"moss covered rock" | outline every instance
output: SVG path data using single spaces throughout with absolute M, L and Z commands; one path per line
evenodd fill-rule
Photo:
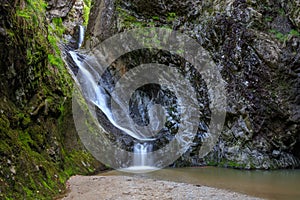
M 75 130 L 72 119 L 71 97 L 72 91 L 72 81 L 61 58 L 58 43 L 65 29 L 61 25 L 61 18 L 52 18 L 51 20 L 46 17 L 46 9 L 48 5 L 42 0 L 25 0 L 10 1 L 4 0 L 0 6 L 0 90 L 1 94 L 0 103 L 0 199 L 51 199 L 56 195 L 63 192 L 65 182 L 69 176 L 79 173 L 84 174 L 92 173 L 101 166 L 81 145 Z M 71 5 L 74 1 L 65 1 Z

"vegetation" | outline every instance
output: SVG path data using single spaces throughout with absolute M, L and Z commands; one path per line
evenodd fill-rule
M 86 27 L 87 27 L 89 19 L 89 17 L 91 6 L 91 0 L 84 0 L 84 4 L 83 17 L 84 21 L 83 25 Z
M 171 22 L 175 21 L 177 16 L 176 17 L 176 13 L 172 12 L 169 12 L 167 16 L 167 22 L 171 23 L 170 22 L 173 23 Z
M 270 29 L 270 33 L 274 34 L 277 39 L 282 42 L 286 42 L 290 37 L 295 36 L 299 37 L 300 35 L 300 33 L 296 30 L 292 29 L 288 34 L 284 34 L 276 30 L 272 29 L 271 31 Z
M 172 25 L 175 20 L 176 22 L 177 17 L 176 13 L 172 12 L 167 13 L 167 17 L 160 17 L 155 15 L 146 19 L 138 19 L 129 11 L 119 6 L 117 6 L 117 12 L 119 21 L 118 25 L 118 29 L 122 31 L 123 30 L 131 29 L 135 28 L 152 27 L 161 27 L 161 23 L 161 22 L 165 22 L 165 25 L 162 26 L 164 28 L 172 28 Z
M 95 161 L 90 154 L 86 152 L 78 142 L 75 134 L 69 130 L 73 123 L 67 120 L 72 119 L 71 106 L 72 84 L 71 78 L 64 66 L 59 46 L 64 30 L 61 18 L 53 18 L 50 23 L 46 19 L 46 10 L 47 4 L 42 0 L 17 0 L 14 7 L 4 7 L 8 14 L 4 16 L 10 25 L 5 28 L 6 33 L 7 48 L 14 53 L 14 58 L 8 56 L 6 63 L 12 62 L 20 71 L 8 70 L 7 74 L 11 73 L 14 79 L 20 79 L 21 85 L 11 83 L 12 88 L 0 88 L 4 95 L 0 100 L 0 199 L 51 199 L 58 194 L 63 192 L 65 187 L 65 181 L 72 175 L 80 173 L 86 174 L 95 170 Z
M 118 26 L 119 26 L 119 29 L 123 29 L 138 28 L 145 27 L 148 25 L 144 22 L 142 22 L 136 19 L 136 17 L 132 16 L 128 11 L 120 7 L 117 7 L 117 13 L 121 19 Z

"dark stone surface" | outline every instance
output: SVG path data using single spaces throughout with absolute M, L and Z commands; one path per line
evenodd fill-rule
M 89 48 L 119 31 L 123 31 L 134 27 L 137 22 L 145 26 L 167 26 L 185 33 L 194 38 L 205 48 L 209 51 L 214 61 L 220 65 L 222 77 L 227 82 L 228 103 L 226 120 L 223 131 L 213 151 L 203 159 L 197 156 L 201 141 L 196 145 L 179 160 L 175 164 L 176 166 L 189 165 L 199 165 L 204 164 L 244 168 L 268 169 L 273 168 L 292 168 L 300 166 L 299 158 L 300 134 L 300 88 L 300 58 L 299 15 L 294 13 L 299 13 L 298 1 L 289 1 L 289 3 L 274 1 L 262 1 L 264 2 L 231 0 L 223 1 L 144 1 L 126 0 L 119 3 L 112 1 L 104 1 L 98 0 L 92 10 L 92 15 L 88 30 L 90 38 Z M 107 12 L 113 17 L 108 19 L 100 16 Z M 293 29 L 296 34 L 290 34 Z

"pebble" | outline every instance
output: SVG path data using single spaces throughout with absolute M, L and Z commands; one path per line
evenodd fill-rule
M 196 185 L 166 181 L 154 180 L 153 179 L 121 176 L 74 176 L 67 182 L 69 183 L 70 191 L 62 200 L 79 200 L 83 199 L 96 200 L 147 200 L 157 199 L 182 200 L 206 199 L 215 200 L 219 199 L 226 200 L 260 200 L 260 198 L 253 197 L 225 190 L 208 187 L 200 185 Z M 99 184 L 94 184 L 96 179 Z

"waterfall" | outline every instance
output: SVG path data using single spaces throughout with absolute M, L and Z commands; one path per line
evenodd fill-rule
M 98 58 L 91 54 L 84 55 L 74 51 L 69 51 L 68 54 L 76 68 L 77 73 L 75 79 L 89 107 L 90 112 L 94 118 L 96 123 L 104 123 L 100 125 L 112 135 L 109 139 L 112 139 L 120 145 L 122 152 L 119 157 L 113 157 L 113 165 L 118 167 L 121 171 L 140 173 L 152 171 L 164 166 L 164 160 L 168 165 L 175 159 L 188 149 L 192 138 L 194 137 L 193 132 L 199 122 L 194 103 L 189 101 L 190 98 L 196 102 L 195 92 L 187 86 L 186 79 L 173 83 L 173 81 L 178 79 L 175 72 L 171 72 L 173 68 L 166 69 L 160 65 L 153 67 L 149 64 L 131 69 L 124 75 L 120 77 L 114 70 L 100 64 Z M 136 82 L 136 79 L 145 79 L 144 74 L 151 74 L 154 67 L 159 68 L 155 83 L 148 82 L 131 90 L 131 82 Z M 106 117 L 99 120 L 99 116 Z M 111 155 L 117 155 L 114 151 Z M 171 140 L 170 144 L 166 143 Z M 111 145 L 113 149 L 115 145 Z M 124 83 L 121 81 L 128 81 Z M 190 104 L 194 106 L 189 107 Z
M 84 38 L 84 31 L 85 31 L 83 26 L 81 25 L 79 25 L 79 33 L 78 37 L 79 35 L 78 40 L 78 48 L 80 48 L 83 42 Z
M 199 102 L 207 102 L 207 97 L 204 90 L 197 96 L 195 89 L 205 87 L 201 79 L 196 79 L 198 74 L 193 67 L 178 68 L 158 63 L 152 61 L 152 56 L 150 60 L 140 60 L 136 57 L 147 52 L 142 51 L 132 52 L 132 55 L 122 54 L 132 48 L 131 43 L 123 46 L 118 46 L 118 40 L 114 41 L 114 37 L 113 41 L 107 40 L 95 48 L 84 51 L 69 51 L 68 55 L 75 67 L 74 71 L 79 88 L 88 106 L 84 108 L 83 112 L 89 112 L 88 116 L 92 117 L 91 123 L 84 122 L 84 116 L 76 116 L 79 125 L 77 129 L 83 134 L 81 138 L 89 149 L 100 161 L 103 156 L 107 163 L 117 169 L 146 171 L 150 168 L 161 168 L 169 165 L 178 158 L 191 147 L 199 125 L 199 119 L 203 116 L 203 120 L 210 120 L 203 115 L 210 114 L 209 108 L 199 109 Z M 88 125 L 94 124 L 100 128 L 98 134 Z M 159 60 L 164 61 L 167 55 L 163 55 Z M 156 51 L 148 53 L 157 57 Z M 121 41 L 128 39 L 122 36 Z M 83 102 L 80 96 L 79 101 Z M 210 145 L 209 141 L 205 144 Z M 140 35 L 137 39 L 138 43 Z
M 144 143 L 136 143 L 134 146 L 134 163 L 133 161 L 134 166 L 139 167 L 143 167 L 150 166 L 152 165 L 152 161 L 151 158 L 147 157 L 147 153 L 151 152 L 152 150 L 153 145 L 150 143 L 146 143 L 146 142 Z
M 134 99 L 140 104 L 135 112 L 138 112 L 141 116 L 145 116 L 145 108 L 148 108 L 148 114 L 150 119 L 153 123 L 149 124 L 148 128 L 143 131 L 136 129 L 136 125 L 133 119 L 129 115 L 127 117 L 121 119 L 121 123 L 114 115 L 111 109 L 111 101 L 118 103 L 121 109 L 120 112 L 127 111 L 128 107 L 119 102 L 119 97 L 109 94 L 109 88 L 104 83 L 103 79 L 95 69 L 95 67 L 88 64 L 83 56 L 74 51 L 69 51 L 68 53 L 76 64 L 79 71 L 76 77 L 77 84 L 80 86 L 82 93 L 88 103 L 95 106 L 100 109 L 110 122 L 114 126 L 126 134 L 131 136 L 135 142 L 133 150 L 132 166 L 120 170 L 131 172 L 133 171 L 139 173 L 156 170 L 157 168 L 153 167 L 153 161 L 149 154 L 153 148 L 151 141 L 156 140 L 148 133 L 160 129 L 164 122 L 162 119 L 155 118 L 156 115 L 163 115 L 164 109 L 158 108 L 148 97 L 143 100 L 143 95 L 134 95 Z M 162 123 L 154 122 L 158 120 L 163 122 Z
M 126 115 L 121 115 L 125 118 L 118 117 L 116 121 L 116 116 L 114 116 L 109 106 L 110 102 L 108 97 L 110 96 L 111 101 L 115 101 L 116 103 L 120 103 L 119 97 L 111 96 L 106 92 L 108 90 L 105 86 L 100 84 L 102 77 L 90 66 L 86 63 L 78 56 L 76 52 L 72 51 L 68 51 L 74 61 L 78 67 L 80 71 L 80 76 L 77 76 L 77 81 L 80 86 L 83 93 L 88 102 L 92 103 L 101 110 L 112 124 L 117 128 L 127 134 L 138 140 L 143 141 L 151 141 L 156 139 L 154 138 L 148 138 L 149 135 L 142 132 L 136 129 L 134 125 L 135 123 L 130 117 Z M 120 102 L 121 111 L 126 112 L 127 107 L 121 105 Z

